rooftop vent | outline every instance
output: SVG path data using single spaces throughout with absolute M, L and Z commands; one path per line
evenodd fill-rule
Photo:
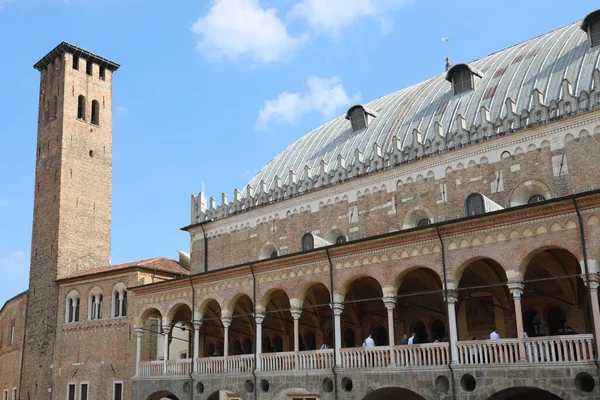
M 446 75 L 446 80 L 452 83 L 453 93 L 456 95 L 472 90 L 476 87 L 483 74 L 473 69 L 466 64 L 462 63 L 453 66 L 449 69 Z
M 588 34 L 588 38 L 590 47 L 594 47 L 600 45 L 600 10 L 596 10 L 586 16 L 582 23 L 581 28 L 583 30 Z
M 351 122 L 352 129 L 354 132 L 366 129 L 377 115 L 376 112 L 364 107 L 361 105 L 353 105 L 348 111 L 345 118 Z

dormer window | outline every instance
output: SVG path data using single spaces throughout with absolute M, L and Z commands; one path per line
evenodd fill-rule
M 351 123 L 352 129 L 354 132 L 359 131 L 365 129 L 369 126 L 371 121 L 376 117 L 376 113 L 360 105 L 355 105 L 348 110 L 346 117 Z
M 474 89 L 481 78 L 482 74 L 469 67 L 467 64 L 457 64 L 448 70 L 446 76 L 446 80 L 452 83 L 453 94 L 457 95 Z
M 590 47 L 600 46 L 600 10 L 596 10 L 585 17 L 580 28 L 588 34 L 588 38 Z

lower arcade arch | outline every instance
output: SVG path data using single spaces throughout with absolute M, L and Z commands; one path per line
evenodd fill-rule
M 490 400 L 528 400 L 532 399 L 541 400 L 566 400 L 554 394 L 544 390 L 538 388 L 532 387 L 514 387 L 512 388 L 506 389 L 496 393 L 487 399 Z
M 146 400 L 163 400 L 167 399 L 172 400 L 179 400 L 179 398 L 173 394 L 167 391 L 161 391 L 153 394 L 149 396 Z
M 303 300 L 302 311 L 299 321 L 299 350 L 304 351 L 318 350 L 322 347 L 333 348 L 333 336 L 328 333 L 333 331 L 332 318 L 332 314 L 330 304 L 330 293 L 326 286 L 321 283 L 315 283 L 309 287 Z
M 418 394 L 408 389 L 396 387 L 384 387 L 386 388 L 381 388 L 374 391 L 362 398 L 364 400 L 385 400 L 392 399 L 415 400 L 425 400 L 425 398 Z
M 344 302 L 344 308 L 341 316 L 342 328 L 344 334 L 343 347 L 352 347 L 361 346 L 369 334 L 373 334 L 374 328 L 378 326 L 387 326 L 387 312 L 381 299 L 383 294 L 382 287 L 376 279 L 367 276 L 356 279 L 349 286 Z M 375 342 L 376 347 L 384 344 Z

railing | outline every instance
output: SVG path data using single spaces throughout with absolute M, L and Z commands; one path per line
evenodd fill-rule
M 330 369 L 333 367 L 334 351 L 333 349 L 329 349 L 325 350 L 305 351 L 298 352 L 298 368 L 302 370 L 307 370 Z
M 448 343 L 443 342 L 441 343 L 436 343 L 413 345 L 407 345 L 393 346 L 392 351 L 394 355 L 394 361 L 397 366 L 405 367 L 418 366 L 441 366 L 449 364 L 448 347 Z
M 259 356 L 261 361 L 262 371 L 280 371 L 291 370 L 295 369 L 296 365 L 296 353 L 292 352 L 284 352 L 280 353 L 276 353 L 260 354 Z
M 164 361 L 148 361 L 146 362 L 140 362 L 138 365 L 139 371 L 137 376 L 144 377 L 149 377 L 162 376 L 164 372 Z
M 465 365 L 496 364 L 507 364 L 516 363 L 520 360 L 519 351 L 519 339 L 496 339 L 498 340 L 470 341 L 465 341 L 457 342 L 459 357 L 459 363 Z
M 196 369 L 194 370 L 199 374 L 204 375 L 217 374 L 226 372 L 226 364 L 225 357 L 208 357 L 206 358 L 200 358 L 195 360 Z
M 523 339 L 525 350 L 526 358 L 529 363 L 549 363 L 572 362 L 588 362 L 594 359 L 592 344 L 593 334 L 583 334 L 581 335 L 573 335 L 545 337 L 527 338 Z
M 341 364 L 343 368 L 382 368 L 390 366 L 390 346 L 378 346 L 376 347 L 368 347 L 344 348 L 340 350 L 341 360 Z
M 527 338 L 522 339 L 525 354 L 520 354 L 519 339 L 506 339 L 457 342 L 459 363 L 464 365 L 515 364 L 520 362 L 533 364 L 554 363 L 583 363 L 593 361 L 594 357 L 592 345 L 593 336 L 590 334 Z M 431 367 L 448 365 L 450 361 L 448 343 L 425 344 L 411 345 L 346 348 L 340 349 L 340 367 L 349 369 L 401 367 Z M 138 377 L 181 376 L 191 374 L 193 364 L 195 373 L 202 375 L 230 373 L 248 373 L 254 370 L 254 354 L 236 356 L 200 358 L 193 361 L 189 359 L 183 360 L 155 361 L 139 362 L 138 367 Z M 334 366 L 334 349 L 324 350 L 260 354 L 261 371 L 319 370 L 330 369 Z
M 251 372 L 254 368 L 254 354 L 247 354 L 243 355 L 230 356 L 226 358 L 226 365 L 228 373 Z
M 181 360 L 169 360 L 165 362 L 165 376 L 172 376 L 189 375 L 192 371 L 192 359 L 183 359 Z

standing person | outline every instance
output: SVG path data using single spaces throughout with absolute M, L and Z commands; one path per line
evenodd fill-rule
M 416 338 L 416 333 L 413 332 L 408 340 L 408 345 L 420 344 L 418 343 L 420 343 L 417 337 Z
M 320 350 L 329 349 L 330 349 L 330 348 L 327 343 L 323 343 L 321 347 L 320 346 Z
M 371 348 L 376 346 L 374 339 L 372 338 L 372 334 L 369 334 L 367 338 L 365 340 L 366 347 L 371 347 Z
M 496 340 L 500 339 L 500 335 L 497 333 L 497 329 L 494 327 L 490 335 L 490 339 L 492 340 Z
M 407 345 L 408 343 L 408 338 L 407 334 L 403 334 L 400 345 Z

